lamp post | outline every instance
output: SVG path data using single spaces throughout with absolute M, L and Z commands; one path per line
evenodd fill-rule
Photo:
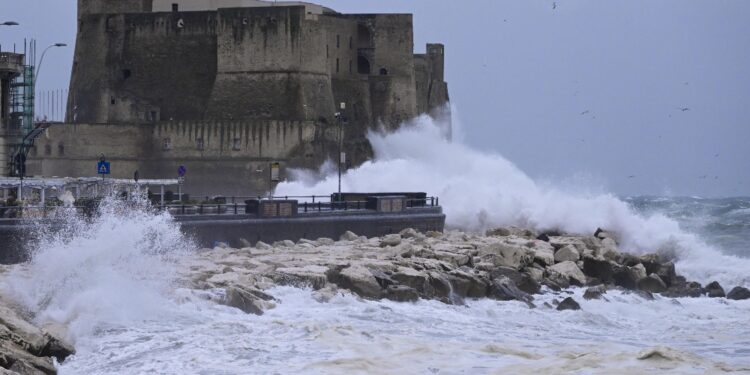
M 50 49 L 54 47 L 64 47 L 68 45 L 64 43 L 56 43 L 49 46 L 44 50 L 42 54 L 38 65 L 37 66 L 36 73 L 34 77 L 33 83 L 34 93 L 35 91 L 36 83 L 39 76 L 44 59 L 46 52 Z
M 341 151 L 343 151 L 343 125 L 345 121 L 346 123 L 346 118 L 344 114 L 344 110 L 346 109 L 346 103 L 341 101 L 340 106 L 340 112 L 335 113 L 337 118 L 339 127 L 338 132 L 338 152 L 339 156 L 338 165 L 338 198 L 340 202 L 342 200 L 341 193 L 341 186 L 342 164 L 345 163 L 345 154 Z

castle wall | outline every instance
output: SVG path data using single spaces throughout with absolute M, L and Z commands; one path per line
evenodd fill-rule
M 181 165 L 188 167 L 188 179 L 184 189 L 192 194 L 256 195 L 266 193 L 271 187 L 269 164 L 278 161 L 282 166 L 282 178 L 286 169 L 305 166 L 305 161 L 320 153 L 315 146 L 336 138 L 335 128 L 304 121 L 188 122 L 174 122 L 145 125 L 65 124 L 52 126 L 45 135 L 39 139 L 29 156 L 28 166 L 30 175 L 86 177 L 96 175 L 96 163 L 102 154 L 111 162 L 113 178 L 132 178 L 136 169 L 142 179 L 176 177 L 177 168 Z M 322 160 L 317 159 L 309 164 L 319 165 Z M 221 186 L 216 186 L 216 181 L 223 181 Z
M 320 117 L 330 117 L 333 113 L 332 91 L 325 56 L 320 53 L 320 49 L 325 43 L 318 23 L 314 20 L 305 20 L 304 7 L 266 7 L 268 8 L 219 9 L 219 22 L 217 58 L 218 71 L 206 117 L 227 120 L 246 118 L 257 118 L 295 120 L 316 120 Z
M 152 0 L 78 0 L 78 15 L 79 19 L 83 16 L 91 14 L 100 14 L 105 13 L 110 14 L 133 13 L 150 12 L 152 8 Z

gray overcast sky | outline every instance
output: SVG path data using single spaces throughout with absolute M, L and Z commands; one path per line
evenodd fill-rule
M 447 75 L 453 103 L 458 110 L 467 142 L 475 147 L 501 153 L 532 176 L 549 181 L 589 180 L 619 194 L 749 196 L 750 188 L 750 0 L 585 1 L 558 0 L 554 10 L 552 1 L 532 0 L 494 1 L 381 0 L 377 1 L 321 0 L 323 4 L 342 12 L 407 12 L 415 14 L 415 46 L 420 53 L 428 41 L 446 43 Z M 38 85 L 41 90 L 67 88 L 75 36 L 76 0 L 0 0 L 0 23 L 11 19 L 23 25 L 15 27 L 0 27 L 0 42 L 4 51 L 22 43 L 24 37 L 38 38 L 40 47 L 56 42 L 68 42 L 70 48 L 50 50 Z

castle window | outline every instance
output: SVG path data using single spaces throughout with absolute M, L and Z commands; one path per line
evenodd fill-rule
M 358 27 L 358 43 L 360 48 L 369 48 L 372 44 L 372 40 L 371 33 L 368 27 L 360 24 Z
M 233 141 L 233 145 L 232 149 L 235 151 L 237 151 L 241 150 L 241 139 L 239 138 L 234 138 Z
M 33 146 L 30 148 L 30 152 L 33 157 L 36 157 L 37 155 L 37 146 Z
M 64 156 L 64 145 L 62 142 L 58 144 L 58 156 Z
M 349 73 L 352 73 L 353 71 L 353 63 L 351 59 L 349 61 Z
M 167 151 L 172 149 L 172 143 L 171 138 L 165 138 L 164 137 L 162 147 L 163 145 L 163 150 Z
M 203 151 L 205 148 L 204 139 L 202 138 L 197 138 L 196 141 L 196 148 L 201 151 Z
M 336 47 L 337 49 L 340 48 L 340 35 L 337 35 L 336 38 Z
M 44 150 L 45 157 L 46 156 L 50 156 L 52 153 L 52 149 L 51 145 L 47 144 L 46 143 Z
M 130 69 L 123 69 L 122 72 L 124 81 L 131 77 L 132 73 Z
M 179 8 L 179 4 L 175 3 L 172 3 L 172 11 L 174 12 L 178 12 Z
M 385 68 L 381 68 L 379 72 L 380 75 L 383 76 L 387 76 L 388 74 L 388 70 Z
M 329 45 L 326 45 L 326 58 L 329 58 Z
M 358 58 L 358 73 L 361 74 L 370 74 L 370 64 L 366 57 L 360 56 Z
M 113 106 L 116 102 L 115 98 L 113 95 L 110 99 L 110 102 Z
M 339 73 L 340 63 L 340 61 L 338 57 L 336 60 L 336 73 Z
M 159 120 L 158 117 L 158 112 L 156 111 L 150 111 L 150 120 L 153 122 L 157 122 Z

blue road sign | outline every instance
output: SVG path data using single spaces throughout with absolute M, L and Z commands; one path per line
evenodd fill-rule
M 178 177 L 184 177 L 187 171 L 186 167 L 182 165 L 178 167 Z
M 101 161 L 97 163 L 97 173 L 101 175 L 109 175 L 110 173 L 110 162 L 102 161 Z

